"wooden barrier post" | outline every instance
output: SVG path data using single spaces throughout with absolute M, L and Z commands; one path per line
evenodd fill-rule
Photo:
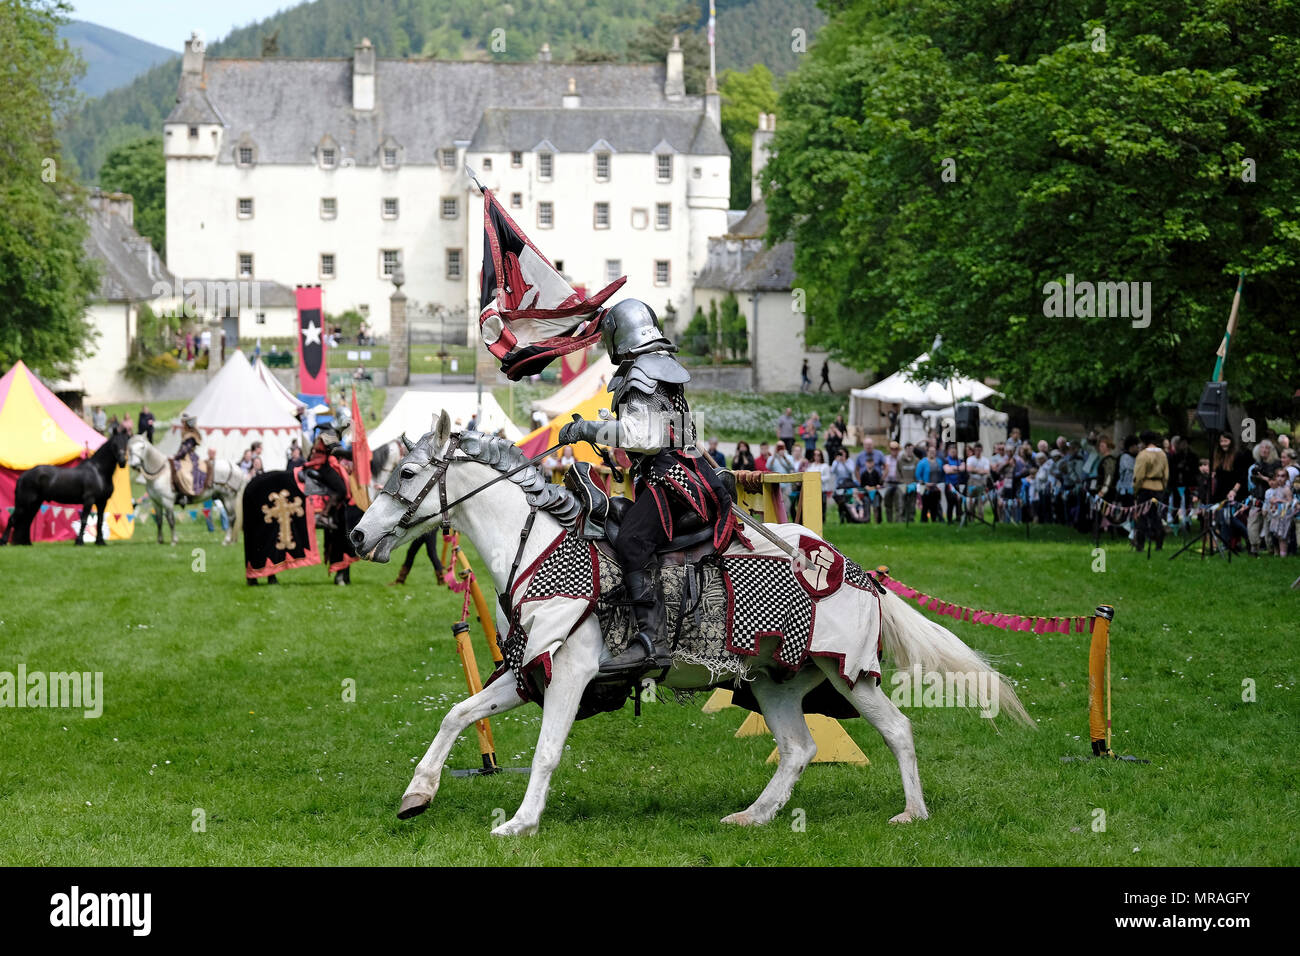
M 472 697 L 483 689 L 469 632 L 470 628 L 467 621 L 458 621 L 452 627 L 457 649 L 465 675 L 469 692 Z M 497 771 L 494 740 L 488 719 L 484 718 L 476 722 L 477 737 L 483 766 L 480 772 L 492 773 Z
M 463 568 L 469 582 L 470 591 L 488 648 L 495 665 L 500 665 L 504 659 L 498 643 L 498 638 L 493 615 L 468 561 L 463 552 L 457 549 L 457 558 L 459 566 Z
M 1091 745 L 1094 756 L 1113 756 L 1110 699 L 1110 655 L 1109 626 L 1114 616 L 1114 607 L 1101 605 L 1096 608 L 1096 616 L 1093 620 L 1093 628 L 1089 659 L 1089 718 Z

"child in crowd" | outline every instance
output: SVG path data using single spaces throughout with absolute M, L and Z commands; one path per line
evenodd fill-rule
M 1286 469 L 1278 469 L 1270 478 L 1268 490 L 1265 495 L 1265 514 L 1268 525 L 1268 531 L 1278 549 L 1278 554 L 1282 557 L 1287 557 L 1288 540 L 1292 518 L 1290 507 L 1294 499 Z

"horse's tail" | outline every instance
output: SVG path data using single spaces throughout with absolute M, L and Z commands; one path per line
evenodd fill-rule
M 249 483 L 248 479 L 245 479 L 238 489 L 235 500 L 235 513 L 233 517 L 234 522 L 233 527 L 233 542 L 238 543 L 242 533 L 243 511 L 243 500 L 245 491 Z
M 959 686 L 968 687 L 974 683 L 973 699 L 966 698 L 970 706 L 980 706 L 983 713 L 989 714 L 989 704 L 996 703 L 995 712 L 1004 711 L 1023 724 L 1037 729 L 1007 678 L 996 671 L 985 657 L 965 644 L 948 629 L 929 619 L 894 593 L 886 590 L 881 599 L 883 648 L 892 658 L 897 671 L 917 670 L 922 674 L 936 673 L 953 676 Z

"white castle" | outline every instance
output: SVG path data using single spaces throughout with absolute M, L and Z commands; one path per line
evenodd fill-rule
M 708 259 L 708 238 L 727 233 L 730 157 L 720 131 L 719 94 L 686 95 L 682 53 L 675 40 L 664 64 L 554 64 L 546 47 L 536 63 L 378 59 L 368 39 L 357 44 L 351 59 L 206 58 L 200 38 L 186 42 L 176 107 L 164 122 L 167 202 L 167 265 L 174 275 L 323 286 L 326 311 L 360 310 L 380 337 L 387 332 L 393 272 L 401 266 L 412 302 L 464 314 L 470 342 L 476 339 L 482 240 L 482 199 L 465 172 L 468 166 L 571 282 L 594 293 L 620 274 L 629 278 L 620 295 L 642 298 L 661 312 L 668 303 L 689 315 L 693 281 Z M 240 337 L 293 335 L 291 311 L 246 309 L 237 317 Z

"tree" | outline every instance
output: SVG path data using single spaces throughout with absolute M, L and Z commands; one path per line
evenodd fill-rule
M 1265 18 L 1237 5 L 1189 5 L 1173 0 L 1072 0 L 1045 6 L 843 0 L 802 65 L 781 90 L 774 156 L 764 175 L 772 241 L 795 239 L 797 273 L 812 315 L 809 338 L 855 368 L 888 367 L 916 356 L 942 331 L 944 344 L 936 370 L 996 377 L 1009 397 L 1104 419 L 1115 414 L 1160 414 L 1173 423 L 1194 403 L 1212 367 L 1239 269 L 1247 275 L 1241 322 L 1227 366 L 1233 401 L 1289 409 L 1294 381 L 1287 373 L 1300 349 L 1299 216 L 1294 198 L 1300 191 L 1300 169 L 1291 160 L 1300 141 L 1300 2 L 1278 0 Z M 1054 316 L 1050 284 L 1070 281 L 1139 283 L 1144 314 L 1100 317 L 1094 300 Z
M 751 159 L 753 134 L 757 128 L 757 121 L 759 113 L 773 113 L 777 107 L 777 95 L 772 74 L 762 63 L 754 65 L 748 72 L 725 70 L 720 79 L 721 107 L 721 131 L 731 153 L 731 208 L 747 209 L 751 202 Z
M 699 31 L 700 10 L 697 4 L 685 3 L 674 12 L 660 13 L 653 23 L 642 27 L 628 43 L 627 51 L 629 60 L 636 62 L 664 62 L 674 36 L 678 36 L 683 54 L 683 74 L 686 93 L 696 95 L 703 93 L 708 75 L 709 58 L 707 40 Z
M 717 300 L 710 300 L 707 316 L 707 329 L 709 349 L 707 354 L 716 357 L 721 347 L 721 332 Z
M 141 139 L 114 149 L 106 158 L 99 175 L 101 187 L 107 190 L 129 193 L 134 198 L 134 225 L 137 232 L 149 238 L 154 249 L 161 255 L 165 254 L 166 199 L 165 166 L 162 137 L 155 136 Z
M 53 0 L 0 0 L 0 94 L 0 301 L 5 305 L 0 320 L 0 369 L 6 369 L 20 359 L 40 373 L 56 376 L 67 372 L 78 357 L 85 353 L 92 332 L 84 314 L 97 278 L 84 253 L 87 207 L 84 192 L 65 169 L 56 133 L 56 121 L 74 101 L 74 81 L 84 67 L 56 35 L 57 27 L 66 21 L 67 5 Z
M 710 351 L 708 322 L 701 307 L 697 307 L 692 319 L 688 324 L 682 335 L 682 346 L 689 355 L 706 356 Z
M 740 312 L 738 300 L 733 292 L 728 292 L 722 303 L 719 313 L 719 326 L 725 350 L 730 352 L 733 359 L 741 359 L 747 357 L 748 349 L 747 323 L 744 315 Z

